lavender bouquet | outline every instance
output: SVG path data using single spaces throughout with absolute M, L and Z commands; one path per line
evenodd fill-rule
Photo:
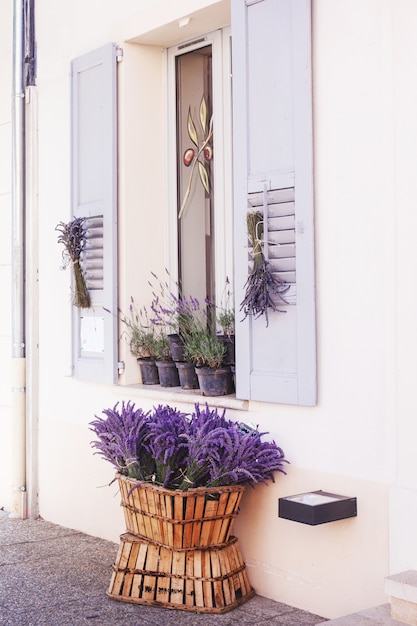
M 247 214 L 247 222 L 248 236 L 252 248 L 253 256 L 253 266 L 249 273 L 245 286 L 245 295 L 243 300 L 240 305 L 240 309 L 244 314 L 243 322 L 250 314 L 255 319 L 265 314 L 266 326 L 268 326 L 268 310 L 284 312 L 277 308 L 274 298 L 288 305 L 283 295 L 289 289 L 288 285 L 273 274 L 269 264 L 264 255 L 262 247 L 263 227 L 263 214 L 259 211 L 252 211 Z
M 82 254 L 87 242 L 87 236 L 85 228 L 85 218 L 74 218 L 68 223 L 61 222 L 56 226 L 55 230 L 59 232 L 58 243 L 64 244 L 64 250 L 62 254 L 63 264 L 64 269 L 71 264 L 73 269 L 74 285 L 73 303 L 76 307 L 83 308 L 88 308 L 92 305 L 84 274 L 81 264 Z
M 186 490 L 198 487 L 215 487 L 239 484 L 244 485 L 274 481 L 274 472 L 286 473 L 284 468 L 287 461 L 281 448 L 273 441 L 263 441 L 262 437 L 267 434 L 227 419 L 224 411 L 219 414 L 217 409 L 201 408 L 197 403 L 192 414 L 183 413 L 168 405 L 160 405 L 147 414 L 130 402 L 103 410 L 104 417 L 98 417 L 89 424 L 97 438 L 91 444 L 95 452 L 111 463 L 119 473 L 137 480 L 156 483 L 170 489 Z

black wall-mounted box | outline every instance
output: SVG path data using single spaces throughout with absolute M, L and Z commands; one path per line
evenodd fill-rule
M 279 499 L 279 517 L 289 520 L 311 525 L 316 525 L 357 516 L 357 501 L 356 497 L 348 497 L 319 490 L 301 494 L 285 497 Z

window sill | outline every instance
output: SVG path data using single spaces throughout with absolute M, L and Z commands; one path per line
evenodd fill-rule
M 149 398 L 166 402 L 179 402 L 194 405 L 197 403 L 202 404 L 209 404 L 210 407 L 214 407 L 237 410 L 247 411 L 249 407 L 249 401 L 236 399 L 235 394 L 224 396 L 203 396 L 198 389 L 194 390 L 186 390 L 179 387 L 162 387 L 159 385 L 139 385 L 129 385 L 116 387 L 119 393 L 125 395 L 127 389 L 131 396 Z

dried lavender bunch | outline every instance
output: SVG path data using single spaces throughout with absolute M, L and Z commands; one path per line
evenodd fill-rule
M 274 472 L 278 471 L 285 474 L 284 465 L 287 461 L 281 448 L 274 443 L 260 440 L 264 434 L 226 419 L 225 412 L 218 413 L 217 409 L 210 410 L 207 404 L 202 410 L 197 403 L 192 414 L 187 415 L 168 405 L 156 407 L 152 413 L 145 413 L 129 402 L 119 409 L 117 404 L 113 409 L 104 410 L 105 418 L 98 418 L 89 425 L 99 439 L 91 444 L 100 455 L 111 463 L 121 473 L 135 479 L 161 484 L 167 488 L 186 490 L 197 487 L 213 487 L 237 484 L 252 484 L 274 479 Z
M 268 309 L 279 311 L 273 299 L 273 295 L 277 296 L 282 302 L 287 303 L 283 295 L 289 289 L 289 285 L 274 276 L 270 270 L 268 261 L 265 258 L 262 250 L 263 218 L 262 213 L 257 211 L 247 213 L 247 220 L 248 236 L 253 249 L 253 267 L 244 286 L 245 288 L 245 295 L 239 309 L 244 313 L 244 320 L 251 314 L 255 319 L 265 314 L 266 324 L 268 327 Z
M 87 287 L 84 274 L 80 262 L 82 253 L 86 244 L 86 232 L 84 226 L 85 218 L 75 218 L 68 223 L 61 222 L 56 226 L 55 230 L 61 233 L 58 237 L 58 243 L 62 243 L 65 248 L 62 254 L 64 269 L 71 263 L 73 268 L 74 282 L 73 304 L 80 308 L 89 308 L 91 305 L 90 295 Z
M 274 481 L 273 472 L 278 471 L 285 474 L 284 463 L 288 462 L 284 457 L 282 449 L 273 442 L 264 442 L 260 439 L 266 434 L 250 428 L 243 428 L 235 422 L 225 419 L 225 410 L 220 415 L 216 409 L 210 410 L 207 405 L 202 411 L 197 404 L 191 417 L 189 432 L 184 435 L 188 447 L 187 466 L 183 483 L 178 487 L 185 490 L 189 488 L 201 486 L 210 487 L 224 486 L 236 484 L 252 484 L 260 482 L 266 483 L 268 479 Z
M 215 486 L 237 484 L 253 484 L 261 482 L 266 484 L 268 479 L 274 482 L 274 472 L 278 471 L 285 474 L 283 464 L 288 462 L 284 457 L 282 449 L 273 442 L 260 441 L 263 434 L 256 430 L 246 433 L 241 431 L 236 423 L 230 423 L 229 429 L 223 429 L 220 434 L 222 438 L 217 449 L 218 454 L 211 456 L 210 478 L 206 486 Z
M 185 442 L 182 436 L 188 427 L 185 413 L 183 413 L 172 407 L 159 405 L 154 411 L 149 420 L 149 432 L 146 439 L 147 441 L 146 445 L 155 462 L 155 473 L 153 479 L 156 483 L 160 484 L 166 487 L 176 488 L 181 480 L 187 451 Z
M 185 469 L 183 481 L 178 488 L 185 490 L 200 486 L 207 486 L 210 479 L 210 458 L 215 455 L 219 440 L 219 434 L 222 429 L 227 429 L 229 424 L 225 417 L 225 409 L 220 415 L 216 409 L 210 410 L 207 404 L 203 410 L 196 403 L 194 411 L 190 418 L 188 431 L 184 433 L 183 437 L 186 442 L 187 448 L 186 471 Z
M 92 447 L 96 449 L 96 453 L 108 461 L 122 474 L 138 480 L 149 480 L 155 471 L 155 463 L 146 444 L 146 440 L 149 433 L 149 413 L 144 413 L 142 409 L 135 409 L 135 405 L 129 402 L 123 403 L 119 410 L 119 402 L 111 409 L 102 410 L 105 418 L 98 417 L 90 423 L 91 429 L 99 439 L 91 443 Z

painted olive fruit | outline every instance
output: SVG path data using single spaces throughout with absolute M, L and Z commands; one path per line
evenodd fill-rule
M 204 156 L 207 161 L 211 161 L 213 157 L 213 151 L 211 146 L 206 146 L 204 149 Z
M 194 150 L 190 148 L 191 149 L 187 149 L 184 153 L 183 160 L 184 164 L 188 167 L 191 163 L 194 157 Z

